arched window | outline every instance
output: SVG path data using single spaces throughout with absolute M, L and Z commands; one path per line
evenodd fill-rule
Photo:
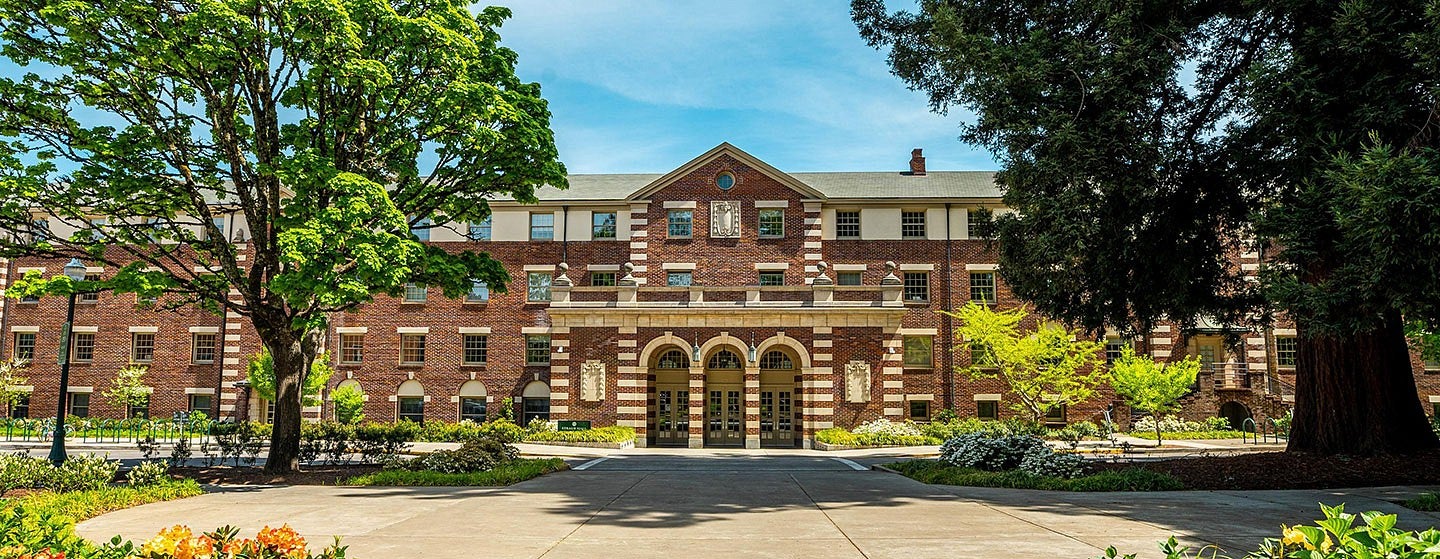
M 737 355 L 731 351 L 722 349 L 711 356 L 707 364 L 707 368 L 714 369 L 737 369 L 741 368 L 741 363 Z
M 657 368 L 664 369 L 681 369 L 689 367 L 689 360 L 685 353 L 677 349 L 672 349 L 663 353 L 660 357 L 657 363 Z
M 762 356 L 759 362 L 759 367 L 763 369 L 793 369 L 794 365 L 792 359 L 782 351 L 769 351 Z
M 424 420 L 424 389 L 420 382 L 412 379 L 404 382 L 397 388 L 397 405 L 398 411 L 397 418 L 401 421 L 411 421 L 422 424 Z
M 521 417 L 522 425 L 528 426 L 530 422 L 537 419 L 549 421 L 550 417 L 550 387 L 542 381 L 532 381 L 525 386 L 522 393 L 522 404 Z
M 486 420 L 487 410 L 486 388 L 479 380 L 470 380 L 461 385 L 458 392 L 459 406 L 459 416 L 462 421 L 467 420 L 482 423 Z

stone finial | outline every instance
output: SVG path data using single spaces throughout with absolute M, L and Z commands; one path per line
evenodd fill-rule
M 560 286 L 564 287 L 573 285 L 572 281 L 567 274 L 569 267 L 565 261 L 558 264 L 559 274 L 552 282 L 552 286 Z
M 817 262 L 816 267 L 819 273 L 813 280 L 813 284 L 818 285 L 832 285 L 833 283 L 832 279 L 825 274 L 828 268 L 828 263 L 822 260 L 822 261 Z
M 894 261 L 885 261 L 885 267 L 887 274 L 881 281 L 881 285 L 902 285 L 903 283 L 901 279 L 895 274 L 898 267 Z
M 627 262 L 622 265 L 622 268 L 624 275 L 617 283 L 621 285 L 633 286 L 638 284 L 637 280 L 633 276 L 633 272 L 635 267 L 632 262 Z

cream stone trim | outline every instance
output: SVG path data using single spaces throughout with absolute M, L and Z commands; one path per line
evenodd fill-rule
M 556 269 L 556 265 L 526 265 L 522 268 L 525 273 L 536 272 L 552 272 Z
M 758 200 L 754 202 L 754 208 L 788 208 L 789 200 Z
M 662 205 L 663 209 L 695 209 L 698 204 L 694 201 L 664 201 Z
M 968 271 L 995 271 L 997 268 L 997 264 L 986 264 L 983 263 L 979 264 L 966 264 L 965 269 Z
M 1172 351 L 1167 349 L 1162 350 L 1158 349 L 1152 352 L 1154 358 L 1167 358 L 1172 355 Z
M 193 326 L 188 329 L 190 333 L 206 333 L 217 334 L 220 332 L 220 328 L 216 326 Z
M 1273 330 L 1273 334 L 1277 336 L 1294 336 L 1298 335 L 1297 330 L 1292 328 L 1285 329 L 1277 328 Z
M 207 395 L 215 395 L 215 388 L 201 388 L 189 387 L 184 390 L 184 394 Z
M 1440 403 L 1440 395 L 1430 395 L 1429 397 L 1429 401 L 1433 403 Z
M 933 401 L 935 398 L 933 394 L 906 394 L 905 399 L 911 401 Z
M 428 334 L 431 328 L 423 326 L 421 327 L 396 327 L 396 334 Z
M 46 269 L 45 267 L 18 267 L 16 270 L 17 275 L 23 275 L 30 272 L 35 271 L 39 271 L 41 274 L 45 273 Z
M 974 401 L 1001 401 L 1001 394 L 993 394 L 988 393 L 984 394 L 974 394 Z
M 668 271 L 672 270 L 681 271 L 692 271 L 696 269 L 696 263 L 667 262 L 662 264 L 662 269 Z
M 105 272 L 105 267 L 101 266 L 86 266 L 85 270 L 87 274 L 101 274 Z
M 21 385 L 19 386 L 15 386 L 10 389 L 12 392 L 23 393 L 34 393 L 34 385 Z
M 1152 332 L 1157 333 L 1167 333 L 1171 332 L 1171 326 L 1167 325 L 1159 325 L 1152 328 Z
M 935 265 L 933 264 L 900 264 L 898 268 L 902 271 L 935 271 Z
M 938 328 L 900 328 L 898 333 L 903 336 L 934 336 L 938 335 Z
M 88 394 L 94 392 L 94 386 L 69 386 L 67 390 L 70 393 L 83 393 Z
M 786 262 L 771 262 L 769 263 L 755 263 L 753 267 L 757 270 L 789 270 L 790 264 Z
M 491 334 L 491 327 L 458 327 L 458 333 L 463 334 Z
M 551 333 L 550 327 L 538 326 L 533 326 L 531 327 L 521 327 L 521 334 L 547 334 Z
M 75 326 L 71 328 L 73 333 L 98 333 L 98 326 Z
M 593 264 L 595 265 L 586 265 L 585 268 L 587 271 L 606 272 L 616 272 L 620 271 L 621 267 L 620 265 Z
M 368 327 L 338 327 L 335 329 L 337 334 L 363 334 L 368 333 Z
M 129 332 L 134 333 L 158 333 L 158 326 L 130 326 L 128 329 Z

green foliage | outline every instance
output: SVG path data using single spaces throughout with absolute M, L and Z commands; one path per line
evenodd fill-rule
M 972 365 L 966 369 L 973 379 L 1000 378 L 1017 398 L 1015 409 L 1026 413 L 1036 422 L 1041 422 L 1049 410 L 1064 405 L 1074 405 L 1089 399 L 1097 387 L 1109 378 L 1103 366 L 1103 344 L 1088 340 L 1054 323 L 1042 323 L 1032 332 L 1023 331 L 1019 325 L 1028 317 L 1024 309 L 997 311 L 986 305 L 970 302 L 955 313 L 941 312 L 961 321 L 956 333 L 963 345 L 984 350 L 972 349 Z
M 1359 514 L 1345 513 L 1343 504 L 1331 507 L 1321 504 L 1323 519 L 1316 521 L 1313 526 L 1281 526 L 1281 537 L 1265 539 L 1259 549 L 1244 557 L 1262 559 L 1288 557 L 1311 559 L 1329 558 L 1338 559 L 1358 559 L 1381 558 L 1414 559 L 1431 558 L 1440 552 L 1440 532 L 1433 528 L 1422 531 L 1397 530 L 1398 516 L 1372 511 Z M 1232 559 L 1216 550 L 1192 554 L 1188 547 L 1180 546 L 1173 536 L 1160 544 L 1160 549 L 1167 559 L 1186 559 L 1203 556 L 1212 559 Z M 1122 555 L 1111 545 L 1100 559 L 1117 559 Z M 1122 556 L 1131 559 L 1134 554 Z
M 1420 494 L 1413 498 L 1405 500 L 1401 504 L 1407 508 L 1418 511 L 1435 512 L 1440 512 L 1440 493 L 1432 492 L 1426 492 Z
M 1149 355 L 1137 355 L 1130 346 L 1125 346 L 1120 357 L 1111 364 L 1111 383 L 1117 395 L 1123 398 L 1132 408 L 1158 417 L 1160 413 L 1178 410 L 1178 401 L 1190 392 L 1196 381 L 1201 365 L 1197 357 L 1191 356 L 1175 363 L 1157 363 Z M 1156 422 L 1155 438 L 1157 445 L 1164 445 L 1159 422 Z
M 528 442 L 572 442 L 595 443 L 620 443 L 635 441 L 636 433 L 633 427 L 625 426 L 609 426 L 576 431 L 558 431 L 554 430 L 536 431 L 527 431 L 523 439 Z
M 146 486 L 160 484 L 170 480 L 169 471 L 169 463 L 163 460 L 147 460 L 137 465 L 127 472 L 126 481 L 132 486 Z
M 346 424 L 356 424 L 365 420 L 362 411 L 364 403 L 364 393 L 357 385 L 347 385 L 338 388 L 332 392 L 331 397 L 334 403 L 337 421 Z
M 431 471 L 416 471 L 401 469 L 389 469 L 370 474 L 353 477 L 344 481 L 342 485 L 367 486 L 500 486 L 509 485 L 569 468 L 559 457 L 546 459 L 518 459 L 498 465 L 487 471 L 472 473 L 449 474 Z
M 167 480 L 152 484 L 140 486 L 117 485 L 67 492 L 45 492 L 33 493 L 4 504 L 3 509 L 8 512 L 20 507 L 27 508 L 33 512 L 42 511 L 64 516 L 74 523 L 107 513 L 144 504 L 179 499 L 203 494 L 199 484 L 190 479 L 179 480 Z
M 966 418 L 947 422 L 933 421 L 920 427 L 926 435 L 942 442 L 956 436 L 977 432 L 981 432 L 999 435 L 1023 435 L 1046 436 L 1048 431 L 1043 424 L 1022 419 L 1014 418 L 996 421 L 973 418 Z
M 0 362 L 0 407 L 4 407 L 8 411 L 10 406 L 14 405 L 26 393 L 18 390 L 18 387 L 27 385 L 28 379 L 24 374 L 28 367 L 28 362 L 20 359 L 12 359 L 12 360 Z
M 407 461 L 400 461 L 395 464 L 405 469 L 419 471 L 423 470 L 451 474 L 473 473 L 487 471 L 500 465 L 518 459 L 518 450 L 501 436 L 479 436 L 466 441 L 456 450 L 438 450 Z
M 885 433 L 855 433 L 839 427 L 824 429 L 816 432 L 816 440 L 828 445 L 849 446 L 906 446 L 935 445 L 940 443 L 939 439 L 922 435 L 901 435 Z
M 884 465 L 922 483 L 963 486 L 1093 492 L 1128 491 L 1170 491 L 1183 489 L 1183 484 L 1172 476 L 1141 468 L 1130 468 L 1119 470 L 1108 470 L 1071 479 L 1047 476 L 1039 476 L 1016 470 L 997 472 L 951 466 L 935 460 L 914 460 Z
M 46 550 L 69 557 L 91 559 L 122 559 L 135 556 L 135 546 L 117 536 L 108 542 L 96 545 L 80 537 L 73 531 L 75 523 L 109 512 L 150 503 L 201 495 L 202 491 L 195 480 L 168 480 L 140 487 L 121 486 L 67 493 L 33 493 L 17 499 L 0 503 L 0 548 L 21 550 L 30 553 Z
M 514 407 L 513 400 L 510 398 L 503 398 L 501 404 L 500 408 L 496 416 L 497 419 L 501 419 L 512 422 L 515 420 Z
M 268 349 L 263 349 L 247 358 L 247 379 L 256 394 L 266 400 L 275 401 L 276 380 L 273 356 Z M 309 373 L 304 377 L 301 391 L 303 406 L 320 406 L 319 395 L 334 372 L 329 363 L 328 353 L 322 352 L 312 362 Z
M 33 457 L 21 452 L 12 454 L 0 455 L 0 499 L 8 492 L 18 489 L 27 489 L 35 487 L 44 479 L 53 468 L 46 458 Z
M 151 388 L 144 383 L 144 375 L 148 372 L 148 368 L 143 365 L 132 364 L 122 368 L 118 371 L 110 389 L 104 392 L 103 396 L 115 406 L 122 409 L 126 409 L 130 406 L 137 406 L 145 404 L 149 400 L 151 393 Z
M 1224 430 L 1189 431 L 1173 432 L 1165 432 L 1163 436 L 1167 439 L 1174 440 L 1232 439 L 1251 436 L 1250 433 L 1228 429 Z M 1150 440 L 1156 440 L 1157 436 L 1154 431 L 1135 431 L 1128 434 L 1133 437 Z
M 58 493 L 75 492 L 100 489 L 109 485 L 114 479 L 119 467 L 119 461 L 111 461 L 101 456 L 74 456 L 67 459 L 57 467 L 53 467 L 37 481 L 37 487 Z

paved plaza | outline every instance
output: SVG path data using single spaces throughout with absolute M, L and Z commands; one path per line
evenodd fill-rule
M 1310 491 L 1099 493 L 1086 494 L 932 486 L 866 467 L 881 458 L 835 458 L 814 453 L 662 452 L 651 450 L 574 460 L 577 469 L 502 488 L 376 488 L 320 487 L 229 488 L 194 498 L 133 508 L 86 521 L 78 527 L 87 538 L 104 539 L 116 534 L 143 541 L 164 526 L 182 523 L 201 529 L 233 524 L 250 533 L 264 525 L 290 524 L 317 545 L 338 534 L 356 559 L 396 557 L 606 557 L 856 557 L 919 559 L 933 557 L 1096 557 L 1109 544 L 1148 558 L 1158 556 L 1154 542 L 1173 534 L 1191 545 L 1213 543 L 1239 556 L 1266 537 L 1276 535 L 1280 524 L 1312 521 L 1319 513 L 1317 503 L 1345 503 L 1351 511 L 1376 509 L 1402 514 L 1402 527 L 1417 528 L 1440 524 L 1440 516 L 1406 510 L 1387 501 L 1413 495 L 1417 488 Z

